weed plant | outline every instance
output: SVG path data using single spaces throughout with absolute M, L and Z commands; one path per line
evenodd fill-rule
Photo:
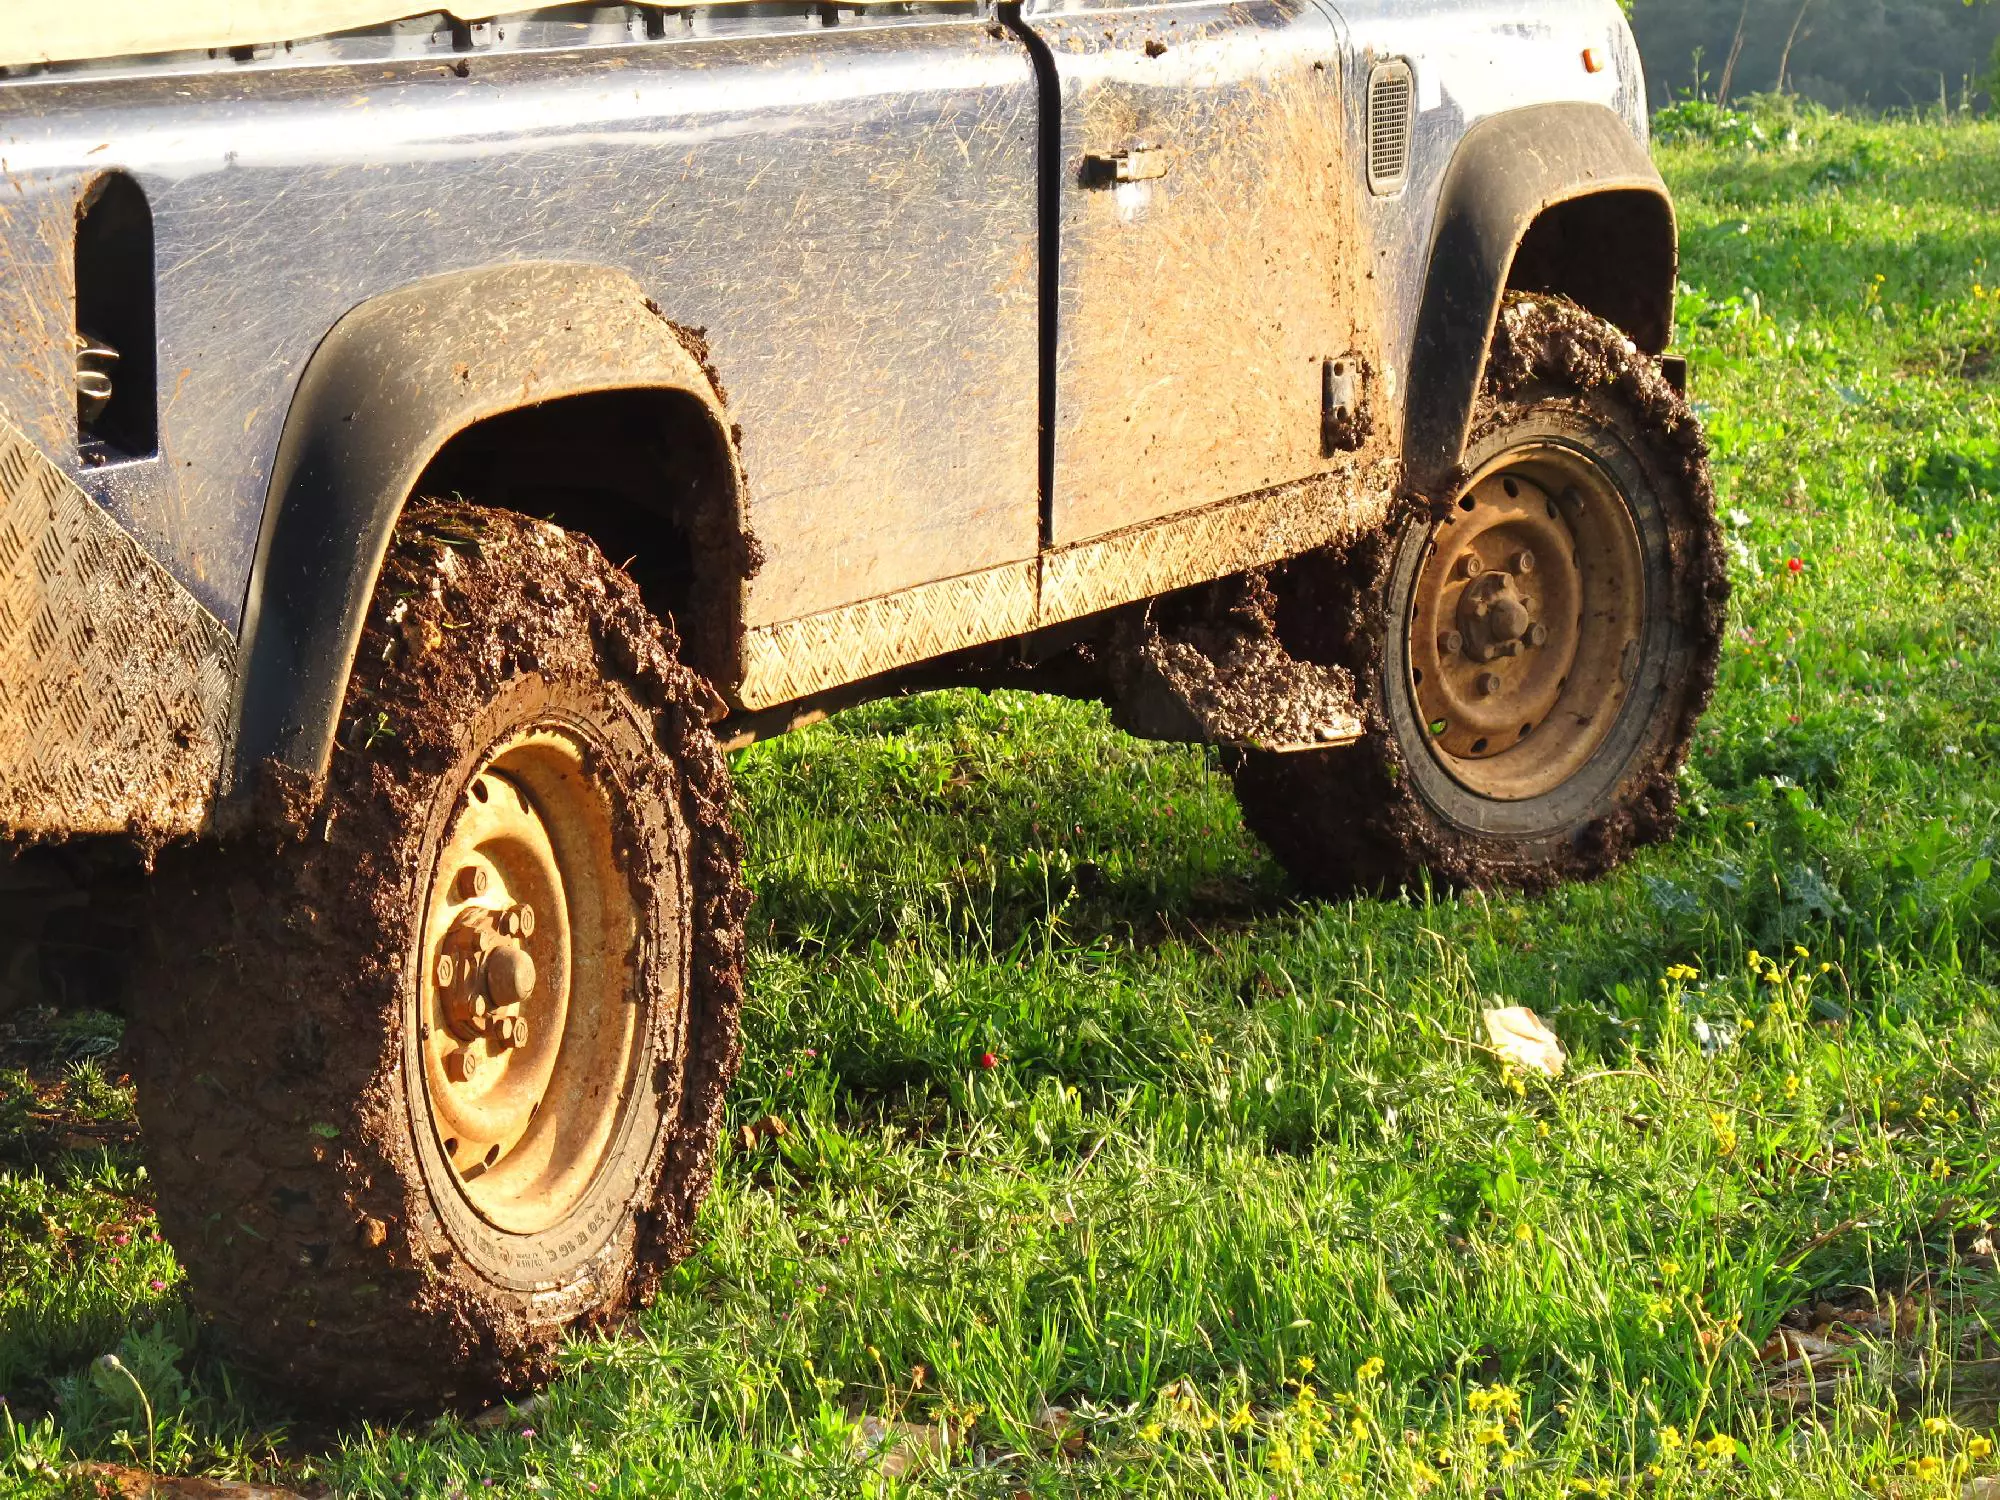
M 1536 899 L 1429 892 L 1329 906 L 1300 899 L 1241 827 L 1226 782 L 1203 752 L 1123 739 L 1095 707 L 1014 695 L 942 694 L 873 706 L 737 757 L 757 904 L 745 1060 L 700 1248 L 629 1328 L 574 1344 L 546 1401 L 499 1422 L 303 1428 L 203 1349 L 169 1250 L 157 1240 L 117 1064 L 89 1018 L 24 1022 L 0 1091 L 0 1488 L 56 1496 L 79 1457 L 135 1462 L 149 1446 L 134 1396 L 89 1369 L 113 1351 L 150 1393 L 161 1466 L 263 1474 L 365 1495 L 1363 1495 L 1950 1496 L 1992 1471 L 2000 1301 L 1994 1258 L 1996 820 L 2000 818 L 2000 431 L 2000 127 L 1856 123 L 1803 111 L 1786 120 L 1677 122 L 1661 152 L 1686 235 L 1679 335 L 1713 442 L 1736 589 L 1717 697 L 1683 779 L 1684 830 L 1610 879 Z M 1478 1015 L 1496 1002 L 1532 1005 L 1573 1055 L 1554 1083 L 1496 1069 Z

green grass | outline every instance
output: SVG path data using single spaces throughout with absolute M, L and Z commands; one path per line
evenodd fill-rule
M 1866 124 L 1802 117 L 1662 147 L 1685 225 L 1681 339 L 1714 440 L 1737 585 L 1719 693 L 1686 776 L 1684 832 L 1607 881 L 1541 898 L 1303 902 L 1241 828 L 1226 784 L 1201 752 L 1127 741 L 1092 706 L 955 693 L 872 707 L 738 757 L 757 904 L 746 1056 L 731 1129 L 776 1116 L 789 1131 L 726 1155 L 696 1253 L 623 1335 L 577 1343 L 545 1404 L 500 1426 L 292 1427 L 205 1352 L 151 1218 L 123 1096 L 87 1017 L 16 1040 L 0 1101 L 0 1487 L 53 1496 L 75 1458 L 142 1458 L 146 1440 L 130 1394 L 88 1378 L 89 1360 L 115 1349 L 152 1394 L 161 1463 L 385 1495 L 1552 1495 L 1957 1495 L 1963 1470 L 1982 1474 L 2000 1386 L 2000 1282 L 1982 1225 L 2000 1209 L 1989 1122 L 2000 1109 L 1995 1003 L 2000 722 L 2000 386 L 2000 127 Z M 1843 1309 L 1858 1355 L 1816 1402 L 1792 1399 L 1757 1353 L 1790 1310 Z M 1556 1084 L 1504 1076 L 1481 1047 L 1480 1011 L 1498 1000 L 1534 1006 L 1573 1053 Z M 950 1460 L 886 1477 L 854 1433 L 863 1415 L 951 1431 Z

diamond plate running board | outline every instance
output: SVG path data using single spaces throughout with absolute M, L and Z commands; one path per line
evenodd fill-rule
M 9 423 L 0 418 L 0 837 L 125 832 L 148 841 L 201 828 L 215 792 L 227 727 L 237 645 L 229 632 L 46 456 Z

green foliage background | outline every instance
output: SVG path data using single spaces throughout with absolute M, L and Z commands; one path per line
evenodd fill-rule
M 1125 739 L 1096 707 L 1008 694 L 948 693 L 874 705 L 736 757 L 755 907 L 743 1070 L 699 1247 L 644 1314 L 567 1349 L 564 1377 L 534 1409 L 399 1424 L 307 1423 L 208 1347 L 154 1216 L 113 1016 L 37 1014 L 0 1038 L 0 1496 L 66 1500 L 93 1492 L 78 1460 L 143 1462 L 378 1497 L 759 1497 L 1308 1497 L 1952 1500 L 1995 1493 L 1999 1392 L 2000 786 L 2000 123 L 1855 121 L 1768 99 L 1748 113 L 1682 105 L 1655 132 L 1684 232 L 1679 338 L 1711 436 L 1735 590 L 1717 695 L 1684 774 L 1682 832 L 1604 881 L 1531 900 L 1431 892 L 1333 905 L 1301 899 L 1241 826 L 1226 781 L 1202 751 Z M 1562 1036 L 1573 1062 L 1556 1082 L 1504 1072 L 1482 1045 L 1482 1009 L 1529 1004 Z M 1806 1374 L 1769 1356 L 1800 1322 L 1849 1338 Z M 90 1372 L 114 1350 L 151 1400 Z M 912 1434 L 895 1466 L 877 1439 L 886 1420 Z
M 1935 109 L 1942 91 L 1954 109 L 1967 99 L 1984 108 L 1991 100 L 1983 82 L 2000 28 L 2000 7 L 1949 0 L 1808 0 L 1789 61 L 1786 88 L 1806 98 L 1838 109 Z M 1736 0 L 1634 0 L 1629 9 L 1646 67 L 1650 98 L 1656 107 L 1687 94 L 1715 95 L 1741 16 L 1744 40 L 1731 83 L 1730 98 L 1777 89 L 1780 56 L 1802 2 L 1797 0 Z M 1699 49 L 1701 81 L 1697 84 L 1695 51 Z

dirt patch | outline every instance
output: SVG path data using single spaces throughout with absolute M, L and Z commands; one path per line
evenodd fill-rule
M 1302 559 L 1279 576 L 1281 638 L 1295 655 L 1349 667 L 1360 690 L 1369 736 L 1351 748 L 1318 754 L 1243 757 L 1234 769 L 1247 820 L 1302 882 L 1326 894 L 1399 888 L 1426 873 L 1452 886 L 1539 888 L 1603 872 L 1639 845 L 1670 837 L 1676 825 L 1676 774 L 1712 689 L 1729 590 L 1704 436 L 1683 399 L 1630 339 L 1568 301 L 1544 295 L 1512 294 L 1502 309 L 1467 452 L 1473 452 L 1540 405 L 1603 413 L 1631 437 L 1664 503 L 1670 614 L 1681 646 L 1651 726 L 1609 799 L 1544 836 L 1504 839 L 1448 819 L 1418 790 L 1408 748 L 1393 726 L 1383 665 L 1386 641 L 1402 624 L 1388 609 L 1400 545 L 1412 528 L 1430 526 L 1453 504 L 1469 476 L 1462 469 L 1433 495 L 1410 497 L 1398 521 L 1344 553 Z
M 367 620 L 324 794 L 306 822 L 306 838 L 279 846 L 181 850 L 163 870 L 152 943 L 163 987 L 134 1020 L 142 1058 L 140 1108 L 164 1226 L 188 1269 L 195 1298 L 239 1361 L 288 1388 L 301 1404 L 405 1411 L 481 1401 L 547 1377 L 564 1326 L 621 1316 L 686 1249 L 711 1174 L 723 1096 L 736 1067 L 745 893 L 726 770 L 705 723 L 714 701 L 628 580 L 584 539 L 515 514 L 420 500 L 406 510 Z M 518 716 L 552 714 L 587 731 L 594 772 L 620 788 L 613 833 L 649 926 L 631 981 L 650 1023 L 641 1082 L 656 1128 L 639 1129 L 605 1161 L 610 1198 L 550 1241 L 467 1229 L 446 1180 L 424 1165 L 429 1123 L 412 1104 L 412 985 L 423 981 L 416 943 L 437 839 L 479 759 Z

